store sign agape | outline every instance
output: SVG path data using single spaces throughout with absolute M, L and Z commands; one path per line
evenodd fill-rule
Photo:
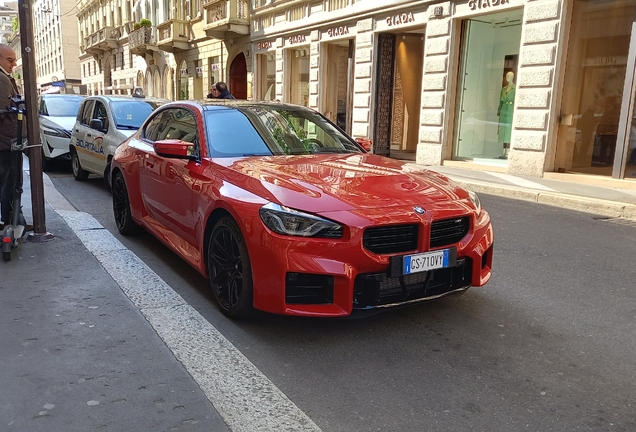
M 509 4 L 509 0 L 469 0 L 468 5 L 471 10 L 484 9 L 495 6 L 501 6 L 499 5 Z
M 404 13 L 387 17 L 386 21 L 388 26 L 392 26 L 402 24 L 411 23 L 415 21 L 415 20 L 414 16 L 412 12 L 407 12 L 409 13 Z
M 349 30 L 347 26 L 339 26 L 341 27 L 332 28 L 328 29 L 327 34 L 328 32 L 329 37 L 340 36 L 341 36 L 349 34 Z
M 290 44 L 306 43 L 306 36 L 304 35 L 294 35 L 296 36 L 291 36 L 288 40 Z

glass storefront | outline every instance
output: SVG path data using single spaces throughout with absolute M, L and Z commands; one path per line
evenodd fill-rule
M 258 100 L 273 101 L 276 99 L 276 71 L 275 52 L 269 52 L 264 54 L 258 54 L 257 57 L 259 76 L 258 75 L 259 82 L 258 89 L 259 89 Z
M 504 13 L 484 15 L 474 19 L 465 20 L 462 24 L 462 51 L 461 68 L 457 96 L 457 111 L 454 136 L 453 159 L 500 164 L 505 164 L 510 146 L 517 75 L 523 12 L 522 10 L 512 10 Z
M 632 147 L 631 143 L 636 137 L 630 139 L 630 133 L 626 131 L 629 115 L 625 112 L 621 118 L 621 109 L 632 112 L 631 104 L 622 102 L 631 100 L 632 86 L 625 87 L 626 74 L 632 75 L 634 71 L 628 72 L 628 59 L 630 51 L 630 42 L 636 7 L 635 1 L 604 1 L 574 0 L 564 82 L 560 124 L 558 132 L 555 170 L 563 172 L 568 171 L 611 176 L 613 172 L 616 154 L 621 155 L 626 154 L 628 161 L 625 174 L 636 174 L 634 165 L 630 167 L 629 157 L 633 157 L 625 146 Z M 625 144 L 623 136 L 628 138 Z
M 310 53 L 309 46 L 299 46 L 292 49 L 288 49 L 287 52 L 291 67 L 289 86 L 290 84 L 289 95 L 290 95 L 289 102 L 300 105 L 309 106 L 309 83 L 310 61 Z
M 325 77 L 325 81 L 334 85 L 322 86 L 321 112 L 328 118 L 342 129 L 350 133 L 350 124 L 353 72 L 353 40 L 344 40 L 342 41 L 327 43 L 323 44 L 320 52 L 326 54 L 325 70 L 322 76 Z

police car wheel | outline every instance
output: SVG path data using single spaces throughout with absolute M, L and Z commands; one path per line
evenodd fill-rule
M 103 178 L 104 184 L 107 190 L 112 193 L 111 184 L 111 162 L 109 161 L 105 169 L 103 174 Z
M 80 181 L 86 180 L 88 178 L 89 172 L 84 170 L 81 165 L 77 152 L 74 148 L 71 150 L 72 156 L 72 170 L 75 180 Z

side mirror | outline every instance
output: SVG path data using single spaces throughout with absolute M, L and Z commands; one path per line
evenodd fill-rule
M 188 159 L 197 159 L 192 153 L 195 147 L 195 144 L 176 139 L 165 140 L 157 141 L 153 144 L 155 152 L 160 156 L 169 158 Z
M 371 138 L 358 137 L 354 140 L 367 152 L 371 152 L 373 147 L 373 144 Z
M 95 130 L 102 131 L 103 129 L 103 122 L 99 119 L 92 119 L 89 124 L 89 126 L 90 128 Z

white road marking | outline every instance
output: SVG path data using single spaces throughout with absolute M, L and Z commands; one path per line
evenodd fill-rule
M 521 187 L 541 190 L 548 191 L 556 191 L 556 190 L 538 183 L 532 181 L 507 174 L 494 172 L 483 171 L 492 176 L 502 179 L 515 185 Z
M 241 352 L 142 261 L 87 213 L 65 210 L 56 210 L 117 283 L 195 380 L 229 427 L 233 432 L 278 431 L 320 431 L 319 427 L 244 356 Z

